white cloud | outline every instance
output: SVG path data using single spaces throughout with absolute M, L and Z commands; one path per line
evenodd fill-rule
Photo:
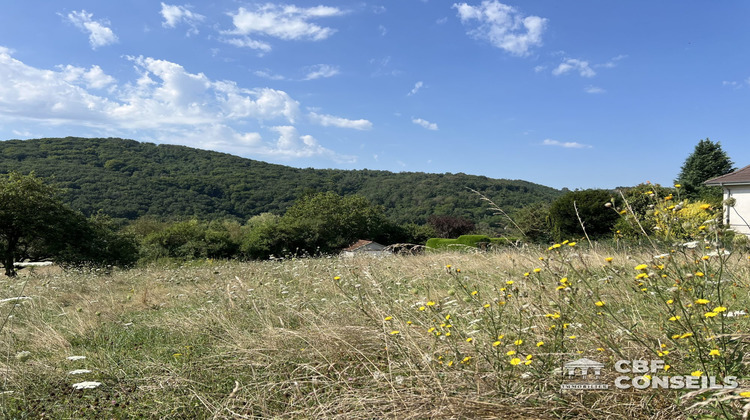
M 279 81 L 280 80 L 285 80 L 286 78 L 282 75 L 275 74 L 266 69 L 267 70 L 259 70 L 254 72 L 255 76 L 262 77 L 267 79 Z
M 243 48 L 247 48 L 259 50 L 265 52 L 269 52 L 272 48 L 270 44 L 260 41 L 252 39 L 246 36 L 242 37 L 228 38 L 221 40 L 224 42 L 237 47 Z
M 627 55 L 619 55 L 615 57 L 614 57 L 607 62 L 598 66 L 606 68 L 611 68 L 616 67 L 617 63 L 622 60 L 628 57 Z
M 418 81 L 417 83 L 416 81 L 414 88 L 409 92 L 408 96 L 410 96 L 414 95 L 423 87 L 423 83 L 422 81 Z
M 592 146 L 575 142 L 562 142 L 555 140 L 545 139 L 542 144 L 546 146 L 553 146 L 567 148 L 592 148 Z
M 562 75 L 567 73 L 571 71 L 577 71 L 581 77 L 592 77 L 596 75 L 596 72 L 592 69 L 587 61 L 579 60 L 580 59 L 567 58 L 556 68 L 552 72 L 553 75 Z
M 110 23 L 104 20 L 96 21 L 92 20 L 93 14 L 87 13 L 84 9 L 79 12 L 72 12 L 67 15 L 67 19 L 82 31 L 89 34 L 89 40 L 90 44 L 93 49 L 115 43 L 119 40 L 117 37 L 109 27 L 106 26 Z
M 598 94 L 607 93 L 605 92 L 607 91 L 602 88 L 595 86 L 588 86 L 583 90 L 587 93 L 594 94 Z
M 459 18 L 463 24 L 472 27 L 468 33 L 477 38 L 486 40 L 496 47 L 518 56 L 527 56 L 531 47 L 542 45 L 542 36 L 548 20 L 537 16 L 523 16 L 516 8 L 501 3 L 495 0 L 485 0 L 478 6 L 472 6 L 465 3 L 459 3 L 453 4 L 453 8 L 457 9 Z
M 313 136 L 307 135 L 300 135 L 295 127 L 291 126 L 277 126 L 271 128 L 279 134 L 279 136 L 273 147 L 267 148 L 260 153 L 289 158 L 301 158 L 317 156 L 323 156 L 328 157 L 338 162 L 352 163 L 357 160 L 352 156 L 339 155 L 332 151 L 321 146 Z
M 283 91 L 269 88 L 245 88 L 232 81 L 214 81 L 202 73 L 191 73 L 179 64 L 147 57 L 128 57 L 138 74 L 133 81 L 120 84 L 99 67 L 81 68 L 69 65 L 61 65 L 52 70 L 31 67 L 12 57 L 9 49 L 0 46 L 0 118 L 9 122 L 26 122 L 30 127 L 49 126 L 66 126 L 81 132 L 135 138 L 151 141 L 182 144 L 246 155 L 250 154 L 289 158 L 319 156 L 338 161 L 353 161 L 353 157 L 340 155 L 322 146 L 311 136 L 297 134 L 293 125 L 300 117 L 299 103 Z M 359 129 L 364 129 L 372 124 L 365 120 L 352 120 L 322 115 L 319 122 Z M 263 141 L 263 130 L 279 136 L 278 140 Z
M 95 65 L 87 70 L 83 68 L 68 65 L 66 66 L 57 66 L 62 71 L 64 80 L 73 84 L 78 84 L 83 82 L 88 89 L 101 89 L 113 85 L 116 81 L 113 77 L 106 74 L 103 71 L 99 66 Z
M 307 40 L 318 41 L 323 40 L 334 34 L 334 29 L 320 26 L 309 21 L 316 19 L 344 15 L 343 11 L 335 7 L 319 6 L 308 8 L 302 8 L 291 5 L 278 5 L 271 3 L 257 6 L 254 10 L 249 10 L 242 7 L 234 14 L 230 13 L 235 29 L 227 32 L 238 35 L 261 34 L 285 40 Z
M 383 36 L 387 35 L 388 31 L 386 27 L 383 25 L 379 25 L 378 28 L 378 30 L 381 36 Z
M 738 89 L 742 88 L 746 86 L 750 86 L 750 78 L 748 78 L 743 81 L 737 82 L 739 81 L 723 81 L 722 84 L 724 86 L 729 86 L 735 88 L 733 89 Z
M 312 80 L 320 78 L 326 78 L 334 76 L 340 73 L 339 67 L 326 64 L 319 64 L 317 65 L 311 66 L 307 69 L 309 70 L 307 74 L 304 78 L 304 80 Z
M 186 23 L 190 28 L 188 32 L 189 35 L 198 33 L 197 24 L 205 19 L 205 16 L 192 12 L 187 6 L 169 5 L 162 2 L 161 4 L 162 8 L 160 13 L 164 19 L 162 26 L 168 28 L 175 28 L 180 23 Z
M 332 126 L 344 128 L 350 128 L 358 130 L 371 130 L 373 125 L 369 120 L 364 119 L 352 120 L 330 115 L 319 114 L 314 112 L 310 112 L 309 116 L 312 121 L 323 126 Z
M 430 130 L 438 130 L 438 126 L 436 123 L 432 123 L 426 120 L 419 118 L 413 118 L 412 121 L 413 123 L 423 127 L 424 128 Z

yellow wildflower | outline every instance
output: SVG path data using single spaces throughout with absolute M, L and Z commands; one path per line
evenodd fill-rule
M 507 352 L 506 353 L 507 356 L 512 356 L 516 354 L 516 351 L 512 350 L 511 350 Z
M 390 335 L 396 335 L 400 334 L 400 331 L 396 330 L 394 330 L 390 332 Z
M 692 372 L 691 371 L 691 376 L 698 377 L 702 376 L 703 372 L 699 370 L 697 370 Z
M 523 344 L 523 340 L 521 339 L 519 339 L 515 341 L 514 344 L 517 345 L 521 345 Z
M 718 315 L 717 313 L 713 312 L 708 312 L 704 314 L 705 319 L 706 318 L 712 318 Z
M 392 316 L 388 316 L 384 318 L 384 321 L 388 321 L 392 320 Z
M 720 351 L 717 349 L 713 349 L 709 352 L 709 356 L 720 356 Z
M 533 271 L 534 273 L 538 273 L 541 272 L 541 268 L 534 268 Z
M 500 345 L 501 343 L 501 341 L 496 341 L 491 345 L 494 347 L 496 347 Z
M 646 264 L 640 264 L 635 267 L 635 270 L 644 270 L 648 268 L 648 265 Z
M 511 358 L 510 364 L 514 366 L 520 364 L 521 362 L 522 361 L 518 358 L 513 358 L 512 360 Z
M 611 263 L 613 261 L 613 257 L 606 257 L 605 260 L 606 262 Z
M 595 305 L 599 307 L 601 307 L 605 306 L 605 302 L 601 301 L 597 301 L 596 303 L 595 301 Z
M 536 343 L 536 346 L 539 347 L 543 346 L 545 343 L 542 341 L 540 341 Z
M 718 313 L 723 312 L 727 310 L 727 308 L 722 306 L 718 306 L 713 309 L 713 312 Z
M 703 298 L 695 300 L 695 303 L 698 304 L 704 305 L 710 303 L 710 300 L 704 299 Z

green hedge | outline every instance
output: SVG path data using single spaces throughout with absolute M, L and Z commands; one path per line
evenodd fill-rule
M 426 247 L 432 249 L 437 249 L 460 248 L 466 247 L 471 248 L 480 248 L 482 244 L 489 244 L 492 246 L 497 246 L 506 245 L 515 239 L 513 238 L 491 238 L 485 235 L 462 235 L 455 239 L 433 238 L 429 239 L 426 243 Z

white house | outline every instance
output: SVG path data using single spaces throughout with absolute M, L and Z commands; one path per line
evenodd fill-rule
M 705 181 L 703 185 L 722 187 L 724 194 L 724 224 L 739 233 L 750 235 L 750 165 L 749 165 L 734 172 Z

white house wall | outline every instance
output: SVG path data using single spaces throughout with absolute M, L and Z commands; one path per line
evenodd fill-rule
M 733 198 L 736 200 L 734 207 L 726 207 L 725 222 L 729 220 L 729 227 L 738 232 L 750 235 L 750 207 L 750 185 L 742 185 L 738 186 L 724 187 L 724 199 Z

